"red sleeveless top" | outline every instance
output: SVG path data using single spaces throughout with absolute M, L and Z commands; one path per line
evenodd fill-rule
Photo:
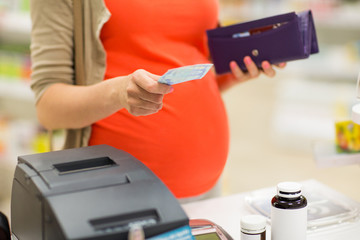
M 204 193 L 214 186 L 222 172 L 227 158 L 229 141 L 229 137 L 227 117 L 217 84 L 214 72 L 210 72 L 202 79 L 174 85 L 174 91 L 165 96 L 163 108 L 158 113 L 147 116 L 136 117 L 129 114 L 125 108 L 112 115 L 93 124 L 89 145 L 107 144 L 128 152 L 148 166 L 168 187 L 178 198 L 195 196 Z M 101 39 L 107 54 L 107 68 L 104 80 L 118 76 L 127 75 L 138 69 L 144 69 L 155 74 L 162 75 L 169 69 L 189 65 L 209 62 L 209 56 L 206 40 L 206 30 L 217 26 L 218 20 L 218 4 L 216 0 L 105 0 L 106 5 L 112 15 L 101 31 Z

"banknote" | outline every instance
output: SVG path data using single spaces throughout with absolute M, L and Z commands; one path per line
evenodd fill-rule
M 197 65 L 192 65 L 171 69 L 170 69 L 163 75 L 162 75 L 158 81 L 165 84 L 172 85 L 192 80 L 199 79 L 200 79 L 206 75 L 206 74 L 210 69 L 213 65 L 214 64 L 195 64 Z

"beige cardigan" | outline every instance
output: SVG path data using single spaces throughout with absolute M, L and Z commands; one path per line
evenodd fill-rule
M 31 0 L 31 18 L 32 22 L 31 41 L 31 58 L 32 64 L 31 87 L 35 94 L 36 102 L 40 99 L 45 90 L 53 83 L 61 83 L 74 84 L 75 75 L 74 66 L 74 33 L 73 10 L 73 1 L 82 1 L 83 11 L 83 54 L 85 74 L 85 84 L 88 85 L 94 84 L 103 80 L 106 64 L 106 54 L 100 39 L 100 32 L 103 25 L 109 18 L 110 14 L 103 1 L 104 0 Z M 67 134 L 65 148 L 70 148 L 83 146 L 87 145 L 90 134 L 91 127 L 89 126 L 83 129 L 75 129 L 67 130 Z

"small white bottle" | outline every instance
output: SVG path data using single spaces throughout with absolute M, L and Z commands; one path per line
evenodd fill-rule
M 241 218 L 241 240 L 266 240 L 266 218 L 260 215 L 248 215 Z
M 271 205 L 271 240 L 306 240 L 307 222 L 307 201 L 305 197 L 301 194 L 302 185 L 298 183 L 292 182 L 283 182 L 278 184 L 277 189 L 277 195 L 272 198 Z

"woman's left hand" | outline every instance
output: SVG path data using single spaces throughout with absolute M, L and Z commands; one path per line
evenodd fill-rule
M 272 65 L 267 61 L 263 61 L 261 65 L 262 66 L 262 70 L 258 68 L 251 58 L 249 56 L 245 56 L 243 60 L 248 72 L 243 72 L 235 61 L 231 61 L 230 63 L 230 67 L 232 74 L 234 78 L 234 82 L 238 83 L 243 82 L 259 77 L 261 73 L 263 73 L 267 76 L 270 77 L 274 77 L 276 73 Z M 284 68 L 286 65 L 286 63 L 281 63 L 276 65 L 274 65 L 280 68 Z

